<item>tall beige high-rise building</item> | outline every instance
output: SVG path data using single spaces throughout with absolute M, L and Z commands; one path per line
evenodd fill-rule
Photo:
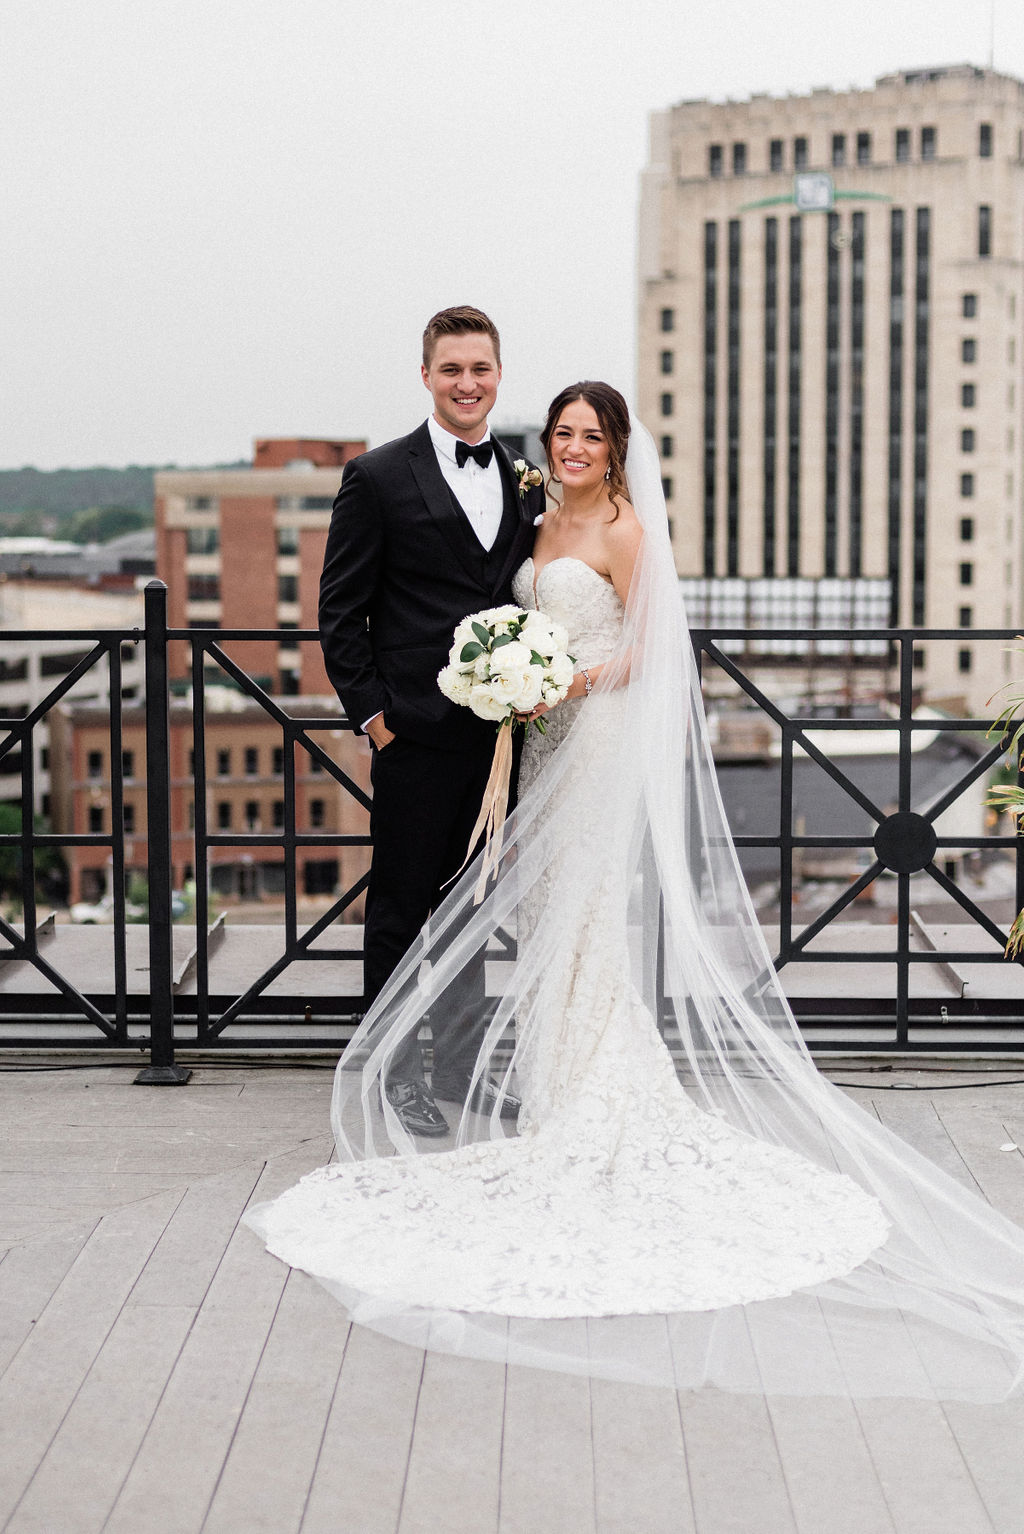
M 1022 509 L 1024 478 L 1021 384 L 1024 307 L 1024 82 L 967 65 L 885 75 L 873 88 L 731 102 L 688 101 L 653 115 L 640 232 L 639 406 L 661 449 L 678 569 L 714 621 L 756 626 L 772 621 L 957 627 L 963 642 L 915 648 L 917 678 L 931 697 L 962 697 L 978 708 L 1001 680 L 970 629 L 1023 624 Z

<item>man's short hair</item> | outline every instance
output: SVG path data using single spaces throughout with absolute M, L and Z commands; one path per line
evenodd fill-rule
M 429 320 L 423 334 L 423 366 L 429 370 L 437 341 L 444 336 L 480 333 L 488 335 L 493 343 L 496 359 L 500 368 L 500 340 L 497 328 L 487 315 L 473 306 L 459 306 L 440 311 Z

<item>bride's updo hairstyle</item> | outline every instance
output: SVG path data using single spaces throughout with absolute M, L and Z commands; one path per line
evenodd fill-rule
M 608 445 L 610 457 L 608 481 L 609 493 L 617 518 L 619 511 L 618 496 L 628 500 L 625 465 L 630 432 L 629 408 L 623 396 L 612 386 L 604 382 L 585 380 L 566 387 L 555 398 L 549 407 L 545 424 L 539 436 L 547 456 L 550 479 L 555 477 L 550 444 L 554 430 L 563 412 L 570 405 L 581 399 L 593 408 Z

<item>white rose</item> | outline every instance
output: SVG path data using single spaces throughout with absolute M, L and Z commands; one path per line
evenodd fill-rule
M 559 652 L 553 656 L 547 668 L 547 673 L 554 686 L 564 689 L 571 685 L 575 673 L 573 663 L 564 652 Z
M 519 640 L 514 640 L 493 651 L 490 658 L 491 675 L 518 673 L 529 667 L 531 663 L 531 647 Z
M 492 688 L 494 684 L 477 682 L 472 688 L 468 705 L 478 717 L 494 722 L 504 719 L 508 713 L 508 704 L 495 696 Z
M 569 639 L 568 633 L 564 626 L 554 621 L 551 625 L 551 632 L 555 647 L 559 651 L 566 651 L 568 647 Z
M 558 686 L 551 682 L 545 682 L 542 688 L 542 700 L 550 706 L 561 702 L 564 698 L 566 689 Z
M 511 700 L 512 706 L 516 712 L 529 712 L 541 700 L 543 693 L 543 676 L 538 667 L 531 667 L 510 680 L 518 684 L 517 689 Z
M 464 706 L 469 703 L 474 681 L 472 674 L 456 666 L 448 665 L 438 674 L 438 685 L 443 694 L 456 704 Z

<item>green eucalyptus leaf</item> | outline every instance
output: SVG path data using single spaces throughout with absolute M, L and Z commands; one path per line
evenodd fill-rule
M 496 650 L 501 647 L 513 642 L 513 636 L 510 632 L 496 637 L 491 647 L 492 651 Z
M 460 653 L 460 661 L 464 663 L 475 661 L 484 651 L 484 645 L 470 642 L 465 645 Z
M 472 625 L 472 630 L 483 647 L 487 647 L 490 643 L 492 637 L 490 632 L 487 627 L 480 623 L 474 621 Z

